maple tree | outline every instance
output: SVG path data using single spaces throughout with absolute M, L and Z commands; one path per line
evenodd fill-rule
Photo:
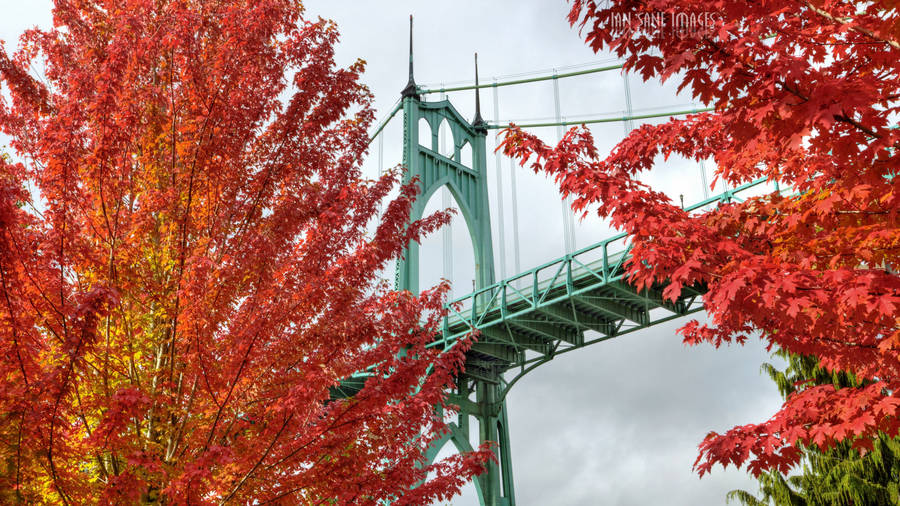
M 400 179 L 396 170 L 373 182 L 363 178 L 359 169 L 373 116 L 369 91 L 359 82 L 363 61 L 339 69 L 332 58 L 338 32 L 330 21 L 305 21 L 300 3 L 292 0 L 55 0 L 52 29 L 26 31 L 16 52 L 0 51 L 0 130 L 10 138 L 10 150 L 0 162 L 0 494 L 3 502 L 86 503 L 236 503 L 373 504 L 385 499 L 414 505 L 449 497 L 478 472 L 490 452 L 484 449 L 430 465 L 423 463 L 424 451 L 445 427 L 435 411 L 462 362 L 465 344 L 445 352 L 425 347 L 437 331 L 445 285 L 417 296 L 390 290 L 378 272 L 401 254 L 404 245 L 448 221 L 445 213 L 408 224 L 415 185 L 404 186 L 379 217 L 375 209 Z M 359 393 L 343 399 L 330 395 L 341 379 L 367 369 L 371 374 Z
M 595 51 L 609 49 L 625 60 L 625 70 L 649 78 L 680 80 L 680 87 L 715 110 L 635 129 L 602 160 L 587 129 L 571 129 L 554 149 L 534 136 L 514 128 L 505 134 L 504 151 L 553 176 L 565 194 L 574 195 L 574 208 L 584 212 L 595 210 L 632 237 L 629 279 L 639 287 L 666 283 L 665 296 L 674 299 L 685 285 L 707 288 L 704 301 L 711 324 L 690 321 L 679 330 L 687 343 L 742 343 L 753 334 L 790 353 L 814 356 L 826 370 L 848 372 L 867 384 L 859 389 L 836 389 L 831 385 L 802 384 L 770 419 L 707 435 L 694 466 L 702 477 L 714 464 L 746 466 L 756 476 L 768 469 L 784 473 L 801 460 L 801 445 L 814 445 L 825 451 L 844 440 L 864 454 L 881 434 L 894 438 L 900 431 L 900 276 L 899 178 L 900 132 L 896 127 L 900 104 L 900 16 L 897 1 L 845 2 L 830 0 L 745 2 L 741 1 L 689 2 L 658 0 L 574 0 L 569 16 Z M 716 177 L 736 186 L 762 177 L 791 189 L 721 205 L 707 212 L 689 213 L 638 179 L 641 173 L 668 156 L 716 160 Z M 695 24 L 661 24 L 646 20 L 694 19 Z
M 886 437 L 883 433 L 872 439 L 872 449 L 861 456 L 848 441 L 842 441 L 822 452 L 816 445 L 802 445 L 803 456 L 797 473 L 785 476 L 775 470 L 769 470 L 759 475 L 760 498 L 744 490 L 733 490 L 726 495 L 729 501 L 736 500 L 746 506 L 779 505 L 812 506 L 842 505 L 851 506 L 900 504 L 900 439 Z M 780 370 L 770 363 L 764 363 L 762 368 L 775 384 L 783 398 L 787 398 L 803 385 L 830 385 L 836 388 L 859 388 L 867 386 L 868 382 L 860 381 L 850 373 L 822 369 L 814 357 L 794 355 L 778 350 L 774 355 L 787 361 L 786 369 Z

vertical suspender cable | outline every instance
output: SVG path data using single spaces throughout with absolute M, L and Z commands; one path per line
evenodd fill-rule
M 506 248 L 504 206 L 503 193 L 503 180 L 501 166 L 501 153 L 496 149 L 499 145 L 499 134 L 495 136 L 495 167 L 497 179 L 497 202 L 498 216 L 499 248 L 499 257 L 500 279 L 506 279 L 507 275 L 506 266 Z M 493 97 L 494 124 L 499 124 L 499 110 L 498 89 L 496 85 L 497 81 L 494 78 Z
M 564 242 L 566 254 L 570 254 L 574 252 L 575 248 L 574 233 L 574 220 L 571 205 L 571 199 L 567 197 L 562 200 L 562 209 L 564 236 Z M 556 123 L 562 123 L 559 92 L 559 87 L 556 70 L 554 68 L 553 79 L 553 87 L 554 95 Z M 558 142 L 563 137 L 563 126 L 558 124 L 557 129 Z
M 378 133 L 378 178 L 380 179 L 384 174 L 383 158 L 384 150 L 384 136 L 383 131 Z M 382 201 L 379 201 L 377 208 L 377 215 L 380 219 L 382 212 Z
M 629 118 L 633 116 L 633 109 L 630 86 L 627 72 L 623 72 L 624 88 L 625 89 L 626 115 Z M 626 136 L 634 129 L 633 120 L 628 119 L 623 122 Z
M 522 273 L 521 266 L 519 244 L 519 228 L 518 213 L 517 198 L 516 175 L 516 169 L 514 160 L 509 158 L 510 173 L 511 193 L 512 216 L 513 222 L 513 235 L 514 257 L 514 262 L 515 274 Z
M 567 253 L 573 253 L 577 247 L 576 242 L 575 225 L 574 212 L 572 208 L 572 196 L 568 196 L 564 199 L 565 211 L 565 225 L 568 229 L 569 243 Z M 561 140 L 565 127 L 560 126 L 558 129 L 558 138 Z M 564 122 L 566 117 L 561 117 Z
M 443 277 L 448 280 L 452 280 L 453 275 L 452 244 L 452 222 L 443 227 L 442 232 L 443 268 Z M 448 187 L 445 185 L 441 188 L 442 194 L 442 208 L 446 209 L 451 207 L 451 195 Z M 439 128 L 439 147 L 441 155 L 447 153 L 446 138 L 446 130 Z M 451 290 L 448 298 L 453 299 L 453 288 L 451 284 Z M 446 93 L 442 93 L 442 100 L 447 98 Z
M 626 106 L 626 117 L 630 118 L 633 116 L 633 107 L 631 97 L 630 83 L 629 81 L 627 72 L 623 72 L 623 76 Z M 626 136 L 633 130 L 634 126 L 631 119 L 627 119 L 624 123 L 624 127 Z M 645 302 L 645 306 L 644 308 L 645 314 L 649 314 L 649 302 Z M 682 210 L 683 208 L 683 197 L 682 195 Z
M 701 180 L 704 201 L 709 198 L 709 188 L 708 184 L 705 164 L 705 160 L 701 159 L 699 163 Z
M 513 158 L 509 157 L 509 162 L 512 215 L 513 235 L 514 263 L 514 274 L 517 275 L 522 272 L 521 265 L 519 230 L 519 222 L 517 196 L 516 165 Z M 497 88 L 495 87 L 495 93 L 497 93 Z
M 383 157 L 384 143 L 383 134 L 379 132 L 378 155 L 378 178 L 382 177 L 384 173 L 383 166 Z

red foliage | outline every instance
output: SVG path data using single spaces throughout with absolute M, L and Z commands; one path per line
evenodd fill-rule
M 634 238 L 629 270 L 633 283 L 670 282 L 665 296 L 675 298 L 683 286 L 699 283 L 709 287 L 704 300 L 713 325 L 690 322 L 680 330 L 687 343 L 711 342 L 717 346 L 756 335 L 790 353 L 815 355 L 826 368 L 848 371 L 875 382 L 866 388 L 836 390 L 830 386 L 810 386 L 791 396 L 770 420 L 711 434 L 701 443 L 696 467 L 702 477 L 714 463 L 747 465 L 755 475 L 765 469 L 785 470 L 798 461 L 797 442 L 826 448 L 847 437 L 862 440 L 881 431 L 893 436 L 900 432 L 900 279 L 899 275 L 900 131 L 895 126 L 900 108 L 900 13 L 895 2 L 711 1 L 707 2 L 575 0 L 569 19 L 582 27 L 593 50 L 610 49 L 626 60 L 625 69 L 648 78 L 676 79 L 697 98 L 716 110 L 636 129 L 601 161 L 587 129 L 572 129 L 554 150 L 517 128 L 507 132 L 504 149 L 535 168 L 554 176 L 565 194 L 574 194 L 577 210 L 595 209 Z M 638 175 L 652 167 L 657 156 L 677 155 L 698 160 L 714 157 L 718 176 L 736 186 L 762 177 L 790 185 L 795 196 L 767 195 L 689 215 L 662 194 L 638 182 Z M 686 13 L 711 24 L 690 29 L 650 26 L 637 15 Z M 630 12 L 631 25 L 622 24 Z
M 363 180 L 359 169 L 373 115 L 368 90 L 358 82 L 363 63 L 336 69 L 332 53 L 339 34 L 329 21 L 306 22 L 294 0 L 166 0 L 70 1 L 55 1 L 53 30 L 27 32 L 14 56 L 0 50 L 0 130 L 11 138 L 13 152 L 0 160 L 0 502 L 121 503 L 140 501 L 179 503 L 370 503 L 394 497 L 396 503 L 421 503 L 449 496 L 480 469 L 489 452 L 479 452 L 423 467 L 424 450 L 445 426 L 434 414 L 462 361 L 464 345 L 444 354 L 425 347 L 437 331 L 445 286 L 418 296 L 390 291 L 377 273 L 400 254 L 404 245 L 446 222 L 443 214 L 408 224 L 415 186 L 406 186 L 377 221 L 376 206 L 397 183 L 397 171 L 375 181 Z M 330 401 L 329 392 L 341 379 L 370 367 L 373 374 L 361 392 L 349 399 Z M 438 477 L 415 488 L 433 470 Z

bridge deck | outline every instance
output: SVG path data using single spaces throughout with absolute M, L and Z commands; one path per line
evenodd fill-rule
M 474 329 L 480 331 L 480 336 L 467 353 L 464 376 L 498 384 L 504 372 L 518 368 L 525 369 L 546 361 L 556 355 L 702 310 L 703 286 L 685 287 L 676 302 L 667 301 L 662 298 L 663 284 L 639 291 L 625 280 L 625 265 L 630 247 L 626 234 L 620 234 L 603 241 L 468 294 L 448 303 L 448 315 L 444 318 L 441 336 L 428 346 L 447 349 Z M 712 204 L 736 199 L 735 195 L 766 182 L 761 178 L 685 209 L 691 211 Z M 352 395 L 361 388 L 367 374 L 362 372 L 345 381 L 335 391 L 336 396 Z M 586 331 L 597 332 L 585 336 Z
M 625 262 L 629 249 L 623 235 L 619 235 L 451 302 L 443 327 L 442 338 L 431 345 L 448 347 L 475 328 L 481 335 L 467 354 L 465 375 L 474 379 L 497 382 L 504 371 L 547 360 L 557 354 L 627 333 L 703 309 L 699 297 L 705 290 L 701 287 L 686 288 L 675 302 L 665 301 L 662 296 L 663 286 L 656 286 L 639 292 L 625 280 Z M 598 332 L 594 337 L 586 336 L 587 331 Z

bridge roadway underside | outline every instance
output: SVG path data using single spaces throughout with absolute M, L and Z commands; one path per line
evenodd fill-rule
M 450 302 L 441 335 L 429 346 L 448 348 L 473 331 L 479 334 L 467 354 L 461 381 L 471 380 L 509 387 L 523 374 L 563 353 L 703 310 L 702 295 L 706 290 L 704 286 L 684 287 L 676 301 L 665 300 L 662 295 L 665 285 L 656 285 L 639 291 L 626 280 L 624 262 L 630 247 L 609 255 L 608 250 L 620 235 Z M 334 393 L 336 398 L 352 396 L 362 388 L 366 375 L 362 374 L 344 381 Z M 592 253 L 603 258 L 589 263 L 583 258 Z
M 511 292 L 518 296 L 511 300 L 475 304 L 476 311 L 452 314 L 446 319 L 443 335 L 448 344 L 476 329 L 480 334 L 467 353 L 463 378 L 498 384 L 511 381 L 557 355 L 702 310 L 701 294 L 706 291 L 701 285 L 684 289 L 680 297 L 674 301 L 663 300 L 663 285 L 639 291 L 623 280 L 621 271 L 611 280 L 604 282 L 591 271 L 581 271 L 581 275 L 526 296 L 511 286 L 505 288 L 507 295 Z M 504 374 L 517 369 L 518 374 L 503 381 Z M 504 298 L 501 294 L 491 294 L 492 298 Z M 488 299 L 488 291 L 480 297 Z
M 685 287 L 675 301 L 665 300 L 662 295 L 665 284 L 639 290 L 627 282 L 624 268 L 629 249 L 620 235 L 467 295 L 448 304 L 449 314 L 444 318 L 442 333 L 430 346 L 448 349 L 476 329 L 480 334 L 466 354 L 465 370 L 457 379 L 456 387 L 449 397 L 449 402 L 460 407 L 457 421 L 450 423 L 451 432 L 428 452 L 428 460 L 432 461 L 445 443 L 451 442 L 461 451 L 470 451 L 470 416 L 478 421 L 478 441 L 496 441 L 495 450 L 498 462 L 489 464 L 486 472 L 478 477 L 476 484 L 480 504 L 492 506 L 515 506 L 510 445 L 505 404 L 505 397 L 514 384 L 531 370 L 560 354 L 702 310 L 703 286 Z M 343 382 L 333 393 L 334 397 L 349 397 L 362 389 L 367 375 L 360 374 Z
M 664 300 L 665 282 L 638 291 L 627 279 L 626 267 L 631 247 L 629 237 L 619 234 L 591 246 L 473 292 L 448 303 L 448 315 L 444 318 L 442 332 L 429 346 L 448 349 L 475 330 L 480 334 L 466 355 L 465 370 L 459 377 L 448 401 L 460 407 L 457 420 L 449 424 L 450 433 L 429 450 L 427 459 L 432 462 L 444 444 L 451 441 L 460 451 L 470 451 L 475 433 L 479 442 L 492 441 L 497 461 L 489 463 L 475 482 L 480 504 L 488 506 L 516 506 L 505 398 L 514 384 L 531 370 L 561 354 L 703 310 L 702 296 L 708 289 L 704 286 L 683 287 L 675 301 Z M 766 179 L 758 179 L 686 208 L 688 212 L 741 199 L 735 195 L 766 183 Z M 334 397 L 350 397 L 361 390 L 369 373 L 362 372 L 344 381 L 332 393 Z M 775 192 L 788 192 L 775 184 Z M 470 418 L 477 421 L 477 430 L 470 422 Z

